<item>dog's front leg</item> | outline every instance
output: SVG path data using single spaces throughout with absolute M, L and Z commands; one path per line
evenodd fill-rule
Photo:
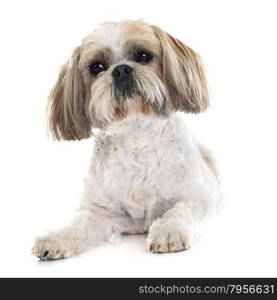
M 200 216 L 202 215 L 201 208 L 196 205 L 193 202 L 187 201 L 176 203 L 174 207 L 165 212 L 163 216 L 155 220 L 152 224 L 149 229 L 149 233 L 147 239 L 147 246 L 149 251 L 156 253 L 172 252 L 176 251 L 185 250 L 189 248 L 197 237 L 199 233 L 199 230 L 202 217 Z
M 37 238 L 33 250 L 33 254 L 40 258 L 42 260 L 52 260 L 70 257 L 83 252 L 91 246 L 94 246 L 107 239 L 112 233 L 112 225 L 109 219 L 96 214 L 90 210 L 80 210 L 71 225 L 66 227 L 59 231 L 50 233 L 43 237 Z

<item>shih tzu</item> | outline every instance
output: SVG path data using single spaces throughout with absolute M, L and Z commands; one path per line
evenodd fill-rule
M 207 109 L 208 103 L 208 95 L 206 81 L 201 59 L 198 54 L 186 45 L 158 27 L 139 21 L 106 22 L 83 40 L 81 45 L 75 49 L 70 59 L 62 68 L 57 81 L 49 97 L 49 129 L 56 140 L 80 140 L 95 135 L 95 144 L 94 153 L 85 183 L 85 190 L 76 216 L 71 225 L 36 240 L 32 253 L 42 260 L 50 260 L 70 257 L 79 253 L 106 240 L 115 233 L 141 234 L 148 233 L 146 242 L 148 250 L 155 253 L 176 251 L 188 249 L 197 238 L 203 220 L 216 205 L 220 196 L 218 179 L 215 162 L 209 150 L 197 143 L 183 123 L 183 118 L 177 112 L 199 113 Z M 98 128 L 96 135 L 91 128 Z

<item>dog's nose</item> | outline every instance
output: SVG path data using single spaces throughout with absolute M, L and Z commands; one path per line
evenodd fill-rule
M 119 98 L 123 96 L 123 98 L 133 97 L 132 96 L 135 91 L 135 85 L 134 70 L 133 68 L 126 64 L 122 64 L 115 67 L 112 72 L 113 81 L 113 85 L 115 97 Z
M 112 76 L 115 78 L 117 78 L 121 79 L 130 77 L 131 73 L 132 75 L 133 69 L 133 68 L 125 64 L 121 65 L 116 66 L 112 72 Z

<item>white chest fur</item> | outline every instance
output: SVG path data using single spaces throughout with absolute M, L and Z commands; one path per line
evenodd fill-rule
M 113 233 L 143 233 L 148 232 L 147 243 L 150 250 L 156 252 L 163 252 L 187 249 L 198 236 L 199 227 L 204 216 L 211 212 L 220 195 L 213 157 L 206 148 L 197 144 L 183 124 L 182 119 L 175 115 L 165 119 L 140 115 L 131 115 L 127 118 L 113 124 L 105 131 L 100 132 L 96 139 L 94 153 L 86 182 L 86 187 L 78 214 L 72 226 L 66 228 L 58 234 L 51 234 L 42 240 L 38 241 L 34 251 L 44 257 L 49 254 L 49 244 L 55 256 L 59 253 L 61 245 L 67 250 L 61 254 L 66 257 L 84 250 L 90 244 L 94 245 L 106 239 Z
M 154 206 L 157 213 L 161 213 L 176 202 L 183 199 L 185 192 L 190 193 L 192 182 L 194 187 L 196 181 L 201 179 L 201 169 L 199 164 L 200 156 L 197 145 L 191 137 L 184 125 L 181 117 L 174 115 L 169 118 L 152 117 L 134 114 L 119 122 L 114 123 L 107 130 L 100 133 L 96 140 L 95 149 L 87 183 L 92 201 L 117 213 L 124 211 L 136 218 L 143 218 L 149 209 Z

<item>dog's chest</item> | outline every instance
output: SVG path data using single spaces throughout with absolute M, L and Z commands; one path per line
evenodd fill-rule
M 104 133 L 98 137 L 95 147 L 95 153 L 93 166 L 96 182 L 106 197 L 117 203 L 121 203 L 121 207 L 125 207 L 128 212 L 139 217 L 143 215 L 146 208 L 149 203 L 154 202 L 159 198 L 174 196 L 172 191 L 172 187 L 177 185 L 183 175 L 185 162 L 184 161 L 184 150 L 171 124 L 164 120 L 150 122 L 147 118 L 145 124 L 140 124 L 133 122 Z M 142 122 L 142 120 L 137 120 L 137 122 Z
M 100 146 L 96 151 L 98 166 L 97 176 L 101 178 L 103 185 L 107 192 L 121 194 L 128 194 L 128 196 L 138 190 L 147 189 L 154 184 L 155 175 L 158 170 L 160 159 L 159 151 L 151 139 L 151 135 L 149 133 L 137 132 L 129 136 L 106 136 L 104 141 L 100 142 Z

